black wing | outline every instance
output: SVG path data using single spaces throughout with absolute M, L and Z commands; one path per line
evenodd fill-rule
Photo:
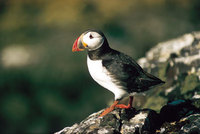
M 128 92 L 141 92 L 146 90 L 150 87 L 157 84 L 162 83 L 162 81 L 156 77 L 146 72 L 130 57 L 129 56 L 114 50 L 110 55 L 104 58 L 102 62 L 103 66 L 109 71 L 111 75 L 115 80 L 116 84 L 120 85 L 120 86 L 124 87 L 125 90 L 126 88 Z

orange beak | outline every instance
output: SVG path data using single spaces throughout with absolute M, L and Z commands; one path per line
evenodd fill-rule
M 80 42 L 79 39 L 81 37 L 78 37 L 75 41 L 72 48 L 72 52 L 78 51 L 82 51 L 83 50 L 78 47 L 80 43 L 78 42 Z
M 81 51 L 82 51 L 86 48 L 88 48 L 88 45 L 82 41 L 83 34 L 77 38 L 74 43 L 72 48 L 72 52 Z

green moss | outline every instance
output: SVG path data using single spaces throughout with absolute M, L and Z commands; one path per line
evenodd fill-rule
M 170 63 L 166 62 L 164 63 L 160 65 L 159 64 L 158 74 L 159 78 L 165 81 L 166 79 L 166 74 L 168 67 L 169 69 L 169 64 Z
M 159 110 L 160 112 L 160 108 L 167 103 L 168 100 L 167 99 L 157 95 L 154 96 L 151 97 L 150 96 L 144 106 L 145 108 L 149 108 L 154 110 L 158 112 Z
M 181 89 L 181 93 L 182 95 L 188 93 L 186 92 L 190 92 L 194 90 L 196 90 L 194 89 L 200 85 L 198 78 L 195 74 L 191 74 L 187 76 L 186 77 L 184 81 Z

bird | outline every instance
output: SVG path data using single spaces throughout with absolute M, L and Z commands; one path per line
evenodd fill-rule
M 77 38 L 73 44 L 72 48 L 72 52 L 76 52 L 80 51 L 87 50 L 87 64 L 89 72 L 91 76 L 98 84 L 107 89 L 113 93 L 115 97 L 114 103 L 108 108 L 103 111 L 99 117 L 103 117 L 115 109 L 115 108 L 128 109 L 132 107 L 133 97 L 136 93 L 141 93 L 148 90 L 157 85 L 159 85 L 165 82 L 153 75 L 144 71 L 140 65 L 131 57 L 110 47 L 107 39 L 103 33 L 99 30 L 88 30 L 83 33 Z M 118 103 L 125 97 L 129 97 L 129 101 L 128 105 Z

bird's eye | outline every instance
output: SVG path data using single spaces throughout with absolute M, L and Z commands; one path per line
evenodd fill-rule
M 95 38 L 90 34 L 89 38 L 91 39 Z

